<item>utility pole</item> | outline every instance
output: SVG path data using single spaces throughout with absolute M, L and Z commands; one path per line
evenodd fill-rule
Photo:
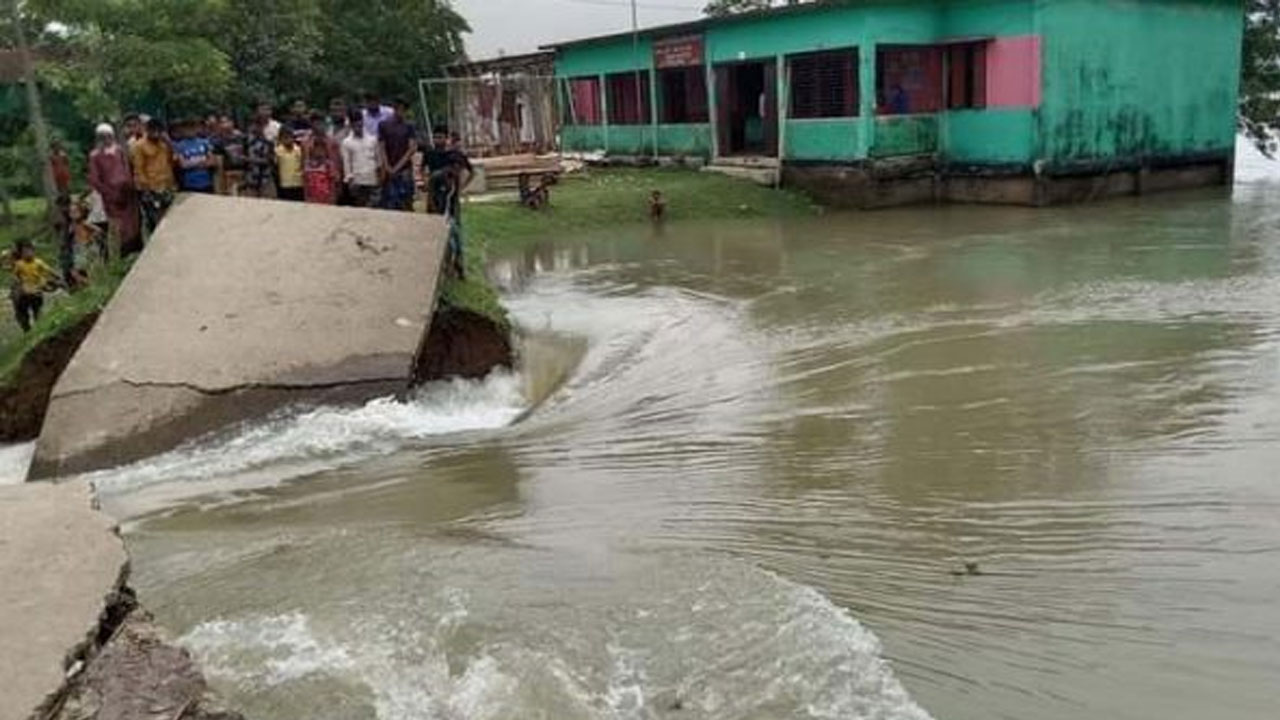
M 17 44 L 25 82 L 29 119 L 34 131 L 38 163 L 39 163 L 48 216 L 53 219 L 56 210 L 57 191 L 50 161 L 50 144 L 49 131 L 43 113 L 35 69 L 23 24 L 23 19 L 18 0 L 10 2 Z
M 642 128 L 645 124 L 643 116 L 643 96 L 641 84 L 641 76 L 639 52 L 639 33 L 637 0 L 631 0 L 631 15 L 633 38 L 633 63 L 636 67 L 634 80 L 636 100 L 637 125 Z

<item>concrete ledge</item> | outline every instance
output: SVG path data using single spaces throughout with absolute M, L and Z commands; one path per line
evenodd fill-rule
M 848 164 L 788 164 L 783 167 L 783 185 L 801 190 L 827 206 L 866 209 L 941 202 L 1041 206 L 1090 202 L 1116 196 L 1145 194 L 1185 189 L 1231 185 L 1231 159 L 1193 157 L 1180 165 L 1165 157 L 1159 166 L 1111 169 L 1094 167 L 1069 174 L 1035 174 L 1028 168 L 1013 168 L 1009 166 L 948 168 L 937 166 L 923 158 L 906 158 L 893 161 L 879 160 Z
M 446 239 L 445 223 L 438 216 L 249 199 L 197 195 L 182 198 L 173 208 L 55 385 L 30 475 L 40 478 L 103 468 L 170 449 L 186 439 L 270 412 L 284 404 L 308 402 L 357 402 L 408 388 L 432 316 Z
M 106 639 L 98 637 L 104 614 L 123 590 L 129 568 L 124 547 L 111 521 L 93 508 L 92 490 L 86 482 L 71 482 L 62 484 L 34 483 L 0 488 L 0 571 L 5 579 L 0 588 L 0 681 L 0 720 L 25 720 L 50 714 L 60 704 L 69 672 Z

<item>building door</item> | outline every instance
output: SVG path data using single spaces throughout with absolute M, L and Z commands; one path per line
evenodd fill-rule
M 717 132 L 720 155 L 776 156 L 778 148 L 777 87 L 776 63 L 772 60 L 730 64 L 717 66 L 715 71 L 717 106 Z

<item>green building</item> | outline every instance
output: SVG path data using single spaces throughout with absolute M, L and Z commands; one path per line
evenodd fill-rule
M 1243 19 L 1243 0 L 850 0 L 788 7 L 551 45 L 562 111 L 561 145 L 566 152 L 603 152 L 612 158 L 691 158 L 733 171 L 779 173 L 783 182 L 803 187 L 832 203 L 870 207 L 933 200 L 1041 205 L 1189 186 L 1231 183 Z

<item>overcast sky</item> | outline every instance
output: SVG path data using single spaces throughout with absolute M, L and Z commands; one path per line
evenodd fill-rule
M 466 39 L 468 55 L 474 60 L 496 56 L 500 51 L 511 54 L 533 51 L 540 45 L 556 41 L 629 30 L 631 26 L 630 0 L 453 0 L 453 6 L 470 22 L 473 32 Z M 639 18 L 641 27 L 681 22 L 698 18 L 706 0 L 638 0 Z

